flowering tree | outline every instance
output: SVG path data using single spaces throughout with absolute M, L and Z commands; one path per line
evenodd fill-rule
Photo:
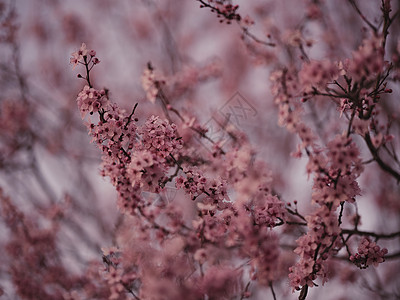
M 318 298 L 320 293 L 331 290 L 333 299 L 363 297 L 394 299 L 400 297 L 399 280 L 396 274 L 400 252 L 398 185 L 400 178 L 400 163 L 397 155 L 399 122 L 397 100 L 400 63 L 398 4 L 387 1 L 360 4 L 353 0 L 343 1 L 345 8 L 335 7 L 328 1 L 304 1 L 296 6 L 296 17 L 281 4 L 244 5 L 248 15 L 230 1 L 196 0 L 196 12 L 218 20 L 212 25 L 213 31 L 228 30 L 235 44 L 243 48 L 224 62 L 215 58 L 200 65 L 192 64 L 183 53 L 188 37 L 176 41 L 170 28 L 174 13 L 159 8 L 155 2 L 145 0 L 142 5 L 154 9 L 157 26 L 162 29 L 167 55 L 162 61 L 142 62 L 141 82 L 143 99 L 124 101 L 114 100 L 114 92 L 99 86 L 96 73 L 106 61 L 83 43 L 69 60 L 83 85 L 76 99 L 81 119 L 101 156 L 100 173 L 116 190 L 118 216 L 112 229 L 97 215 L 104 234 L 113 237 L 101 249 L 97 259 L 74 270 L 65 263 L 62 240 L 57 240 L 63 230 L 72 229 L 76 236 L 86 225 L 85 220 L 74 223 L 68 214 L 85 208 L 67 193 L 61 201 L 55 202 L 43 177 L 30 160 L 36 179 L 52 201 L 35 213 L 23 211 L 7 192 L 1 192 L 2 215 L 10 233 L 4 242 L 8 255 L 13 261 L 4 272 L 16 295 L 23 299 L 266 299 Z M 30 142 L 43 143 L 30 122 L 15 122 L 16 118 L 34 121 L 35 110 L 18 67 L 17 55 L 15 65 L 22 100 L 18 102 L 2 102 L 0 124 L 6 133 L 1 137 L 9 162 L 19 153 L 35 153 L 19 135 L 31 134 Z M 207 121 L 200 87 L 207 82 L 221 80 L 221 85 L 212 88 L 216 94 L 238 88 L 239 80 L 223 72 L 234 74 L 250 85 L 249 90 L 261 91 L 261 102 L 256 105 L 237 94 L 226 103 Z M 257 115 L 262 125 L 248 132 L 239 127 L 248 115 Z M 248 63 L 268 71 L 270 77 L 249 76 Z M 136 24 L 144 38 L 134 41 L 146 43 L 146 29 Z M 309 185 L 296 189 L 289 186 L 298 181 Z M 99 248 L 89 235 L 86 240 L 95 250 Z M 277 123 L 288 132 L 276 128 L 270 120 Z M 353 36 L 344 35 L 350 25 Z M 88 186 L 97 189 L 98 183 L 90 182 Z M 18 45 L 11 37 L 10 45 Z

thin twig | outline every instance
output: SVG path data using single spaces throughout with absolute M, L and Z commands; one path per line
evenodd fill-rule
M 389 234 L 377 233 L 368 231 L 364 231 L 353 229 L 342 229 L 342 233 L 351 235 L 370 236 L 380 239 L 392 239 L 398 237 L 400 237 L 400 231 L 391 233 Z
M 360 10 L 357 5 L 355 1 L 353 0 L 348 0 L 348 1 L 353 7 L 365 23 L 376 33 L 378 29 L 377 28 L 377 27 L 372 24 L 364 15 Z

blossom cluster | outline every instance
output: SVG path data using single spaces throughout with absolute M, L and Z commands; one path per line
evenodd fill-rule
M 14 281 L 14 287 L 21 299 L 63 299 L 67 300 L 80 299 L 111 299 L 111 286 L 99 275 L 98 270 L 101 265 L 96 262 L 91 263 L 84 271 L 84 275 L 71 274 L 67 266 L 60 264 L 61 256 L 57 244 L 57 237 L 60 231 L 60 224 L 69 205 L 68 201 L 43 208 L 44 219 L 35 218 L 34 214 L 21 211 L 13 202 L 11 198 L 5 195 L 4 191 L 0 188 L 0 215 L 10 230 L 10 238 L 4 245 L 4 253 L 13 260 L 7 271 Z
M 116 283 L 112 290 L 116 298 L 124 289 L 140 298 L 166 298 L 183 299 L 185 294 L 191 297 L 226 299 L 241 295 L 241 299 L 250 297 L 249 286 L 251 282 L 270 287 L 274 295 L 272 283 L 284 274 L 279 269 L 283 264 L 277 226 L 296 239 L 296 246 L 289 245 L 298 259 L 287 264 L 288 276 L 293 291 L 302 290 L 300 299 L 304 299 L 307 289 L 317 285 L 317 279 L 324 283 L 328 280 L 330 261 L 343 249 L 347 250 L 350 261 L 361 267 L 382 262 L 387 251 L 372 243 L 363 242 L 354 256 L 350 256 L 350 246 L 353 242 L 352 236 L 359 234 L 357 220 L 353 231 L 343 229 L 344 210 L 354 204 L 361 191 L 358 180 L 365 169 L 360 148 L 352 135 L 356 133 L 364 139 L 371 153 L 383 170 L 390 170 L 379 157 L 378 151 L 385 139 L 379 133 L 376 106 L 381 95 L 388 92 L 383 74 L 386 70 L 382 54 L 383 39 L 378 35 L 365 39 L 351 60 L 337 61 L 332 59 L 318 60 L 309 57 L 303 46 L 312 47 L 313 43 L 306 38 L 306 31 L 295 29 L 281 36 L 279 42 L 292 51 L 299 50 L 303 62 L 278 67 L 270 76 L 272 93 L 279 112 L 279 124 L 301 140 L 293 156 L 307 158 L 306 172 L 313 177 L 311 198 L 312 210 L 304 215 L 284 202 L 274 189 L 267 165 L 257 159 L 255 150 L 244 135 L 227 125 L 225 129 L 233 141 L 223 145 L 211 139 L 204 128 L 194 125 L 196 118 L 180 112 L 176 101 L 187 90 L 179 85 L 183 82 L 192 85 L 201 80 L 199 73 L 191 69 L 177 71 L 174 76 L 160 76 L 149 63 L 142 76 L 142 86 L 148 100 L 154 104 L 158 98 L 167 119 L 152 115 L 141 124 L 134 116 L 136 105 L 130 115 L 109 100 L 107 91 L 94 89 L 88 76 L 92 66 L 85 48 L 72 57 L 86 67 L 86 85 L 77 100 L 83 119 L 89 114 L 97 113 L 100 120 L 94 123 L 89 119 L 88 131 L 103 153 L 102 175 L 110 178 L 118 193 L 118 207 L 128 215 L 118 233 L 119 254 L 106 256 L 105 277 L 111 285 Z M 226 1 L 199 1 L 203 7 L 208 7 L 226 22 L 241 20 L 237 7 Z M 339 124 L 319 119 L 323 110 L 329 107 L 323 97 L 328 97 L 345 121 Z M 179 200 L 175 202 L 164 201 L 163 194 L 168 183 L 175 185 Z M 320 7 L 315 3 L 309 7 L 307 23 L 322 20 Z M 193 153 L 198 139 L 206 139 L 213 147 L 213 153 L 204 153 L 198 149 Z M 249 33 L 246 27 L 242 33 L 256 43 L 272 46 Z M 184 210 L 178 201 L 186 201 Z M 244 287 L 243 278 L 250 280 Z
M 146 97 L 150 102 L 155 103 L 157 97 L 159 92 L 160 87 L 164 84 L 165 84 L 165 80 L 156 75 L 150 64 L 143 72 L 142 77 L 142 86 L 143 88 L 146 92 Z
M 369 237 L 363 237 L 360 242 L 357 250 L 358 250 L 356 254 L 350 256 L 350 261 L 352 261 L 355 265 L 361 269 L 364 269 L 371 265 L 377 267 L 381 263 L 385 261 L 384 257 L 388 252 L 387 248 L 382 248 L 376 244 L 376 242 L 371 241 Z
M 168 120 L 161 120 L 160 118 L 153 115 L 148 118 L 143 126 L 138 129 L 138 132 L 141 136 L 142 147 L 155 155 L 165 159 L 169 156 L 173 156 L 177 154 L 182 148 L 183 141 L 178 135 L 177 131 L 177 127 L 174 123 L 170 124 Z
M 337 215 L 326 206 L 322 206 L 311 215 L 306 217 L 308 229 L 309 229 L 307 234 L 302 236 L 296 241 L 297 247 L 294 251 L 301 259 L 292 267 L 290 267 L 289 279 L 293 290 L 300 290 L 300 287 L 306 285 L 310 287 L 315 285 L 314 281 L 318 276 L 322 277 L 323 282 L 327 281 L 327 269 L 326 260 L 333 254 L 338 252 L 342 245 L 340 238 L 339 240 L 340 229 L 338 222 Z
M 191 290 L 194 295 L 205 293 L 210 297 L 237 293 L 239 287 L 238 282 L 243 272 L 231 272 L 231 266 L 226 269 L 220 267 L 216 268 L 214 254 L 210 254 L 209 249 L 216 247 L 226 254 L 224 261 L 229 265 L 228 261 L 238 255 L 241 260 L 251 260 L 252 280 L 258 280 L 260 284 L 267 285 L 277 274 L 276 267 L 279 262 L 278 238 L 270 229 L 284 224 L 286 217 L 285 205 L 278 197 L 271 194 L 268 176 L 262 175 L 257 168 L 249 167 L 254 151 L 249 148 L 237 148 L 228 154 L 224 160 L 228 170 L 222 169 L 216 177 L 212 170 L 218 170 L 219 160 L 224 153 L 221 149 L 210 157 L 211 170 L 200 164 L 196 167 L 191 165 L 190 142 L 187 146 L 180 137 L 178 125 L 152 115 L 140 126 L 137 118 L 133 118 L 135 108 L 130 115 L 109 100 L 108 95 L 104 90 L 98 91 L 88 85 L 78 94 L 77 102 L 83 118 L 89 112 L 98 114 L 99 120 L 93 123 L 89 116 L 87 126 L 93 141 L 103 152 L 102 175 L 110 178 L 118 193 L 118 207 L 138 221 L 141 217 L 144 223 L 138 223 L 141 231 L 156 235 L 156 243 L 165 244 L 173 233 L 180 236 L 178 244 L 183 243 L 196 261 L 203 265 L 200 286 L 191 284 L 192 277 L 179 287 L 180 291 L 173 295 L 175 298 Z M 141 282 L 140 295 L 155 294 L 144 283 L 149 275 L 145 270 L 148 262 L 144 260 L 127 261 L 123 258 L 130 252 L 123 246 L 119 255 L 106 256 L 107 265 L 105 278 L 111 286 L 112 295 L 117 295 L 124 288 Z M 191 224 L 185 224 L 181 213 L 177 207 L 161 202 L 155 206 L 142 195 L 144 191 L 160 194 L 168 181 L 174 181 L 177 189 L 182 189 L 197 204 L 198 216 Z M 160 253 L 157 244 L 146 249 L 169 260 L 167 252 Z M 228 195 L 228 190 L 233 187 L 236 189 L 240 200 L 235 203 Z M 171 276 L 162 276 L 167 281 L 178 275 L 179 270 L 170 270 Z M 140 274 L 130 275 L 129 266 L 132 262 Z M 88 105 L 88 99 L 97 101 L 93 109 Z M 243 186 L 245 180 L 253 181 L 251 185 Z M 182 265 L 182 272 L 190 266 Z M 244 139 L 238 134 L 236 141 Z M 186 128 L 188 124 L 182 123 L 182 129 Z M 131 278 L 129 282 L 123 279 L 127 276 Z M 265 179 L 264 183 L 260 185 L 260 179 Z M 228 185 L 230 181 L 235 182 L 233 186 Z M 159 276 L 156 272 L 150 276 Z M 172 174 L 172 167 L 177 170 Z
M 356 80 L 363 80 L 370 79 L 374 75 L 378 74 L 382 72 L 384 67 L 384 50 L 382 46 L 383 41 L 381 37 L 377 36 L 374 36 L 368 39 L 365 39 L 359 49 L 353 53 L 353 58 L 350 63 L 348 69 L 351 76 Z
M 302 68 L 299 73 L 300 82 L 303 88 L 306 93 L 312 92 L 313 88 L 321 89 L 325 88 L 327 84 L 338 78 L 339 70 L 337 66 L 329 60 L 321 61 L 312 60 L 312 61 L 303 64 Z
M 13 157 L 17 156 L 19 150 L 27 146 L 26 143 L 26 136 L 29 136 L 30 125 L 28 121 L 28 117 L 30 112 L 30 107 L 26 104 L 7 99 L 2 101 L 0 105 L 0 165 L 4 166 L 8 164 L 12 165 L 14 161 Z M 21 162 L 21 158 L 17 158 L 16 163 Z
M 254 222 L 256 225 L 261 227 L 266 226 L 271 228 L 282 222 L 286 219 L 287 213 L 284 203 L 276 196 L 270 194 L 260 193 L 256 197 L 251 204 L 247 206 L 254 218 Z
M 237 11 L 239 7 L 238 5 L 233 5 L 228 1 L 223 1 L 207 0 L 205 1 L 199 0 L 201 8 L 206 7 L 210 8 L 212 12 L 216 12 L 217 13 L 217 17 L 220 18 L 220 23 L 227 22 L 225 23 L 229 24 L 234 20 L 239 21 L 241 20 L 241 16 L 237 12 Z
M 179 176 L 176 180 L 176 187 L 184 189 L 191 197 L 192 200 L 195 200 L 199 195 L 205 194 L 211 203 L 217 205 L 218 209 L 223 208 L 222 203 L 225 200 L 229 200 L 227 193 L 227 188 L 226 181 L 222 180 L 213 179 L 209 179 L 198 169 L 194 168 L 190 168 L 184 171 L 184 175 Z
M 315 95 L 323 94 L 322 90 L 331 91 L 327 84 L 332 84 L 344 74 L 343 67 L 339 68 L 340 64 L 329 61 L 318 61 L 312 60 L 303 64 L 301 71 L 283 69 L 273 72 L 270 78 L 273 84 L 272 91 L 275 96 L 275 102 L 279 107 L 279 123 L 293 133 L 297 134 L 301 141 L 295 156 L 300 157 L 303 151 L 308 155 L 307 173 L 314 173 L 314 182 L 312 196 L 312 202 L 320 206 L 310 215 L 305 217 L 309 231 L 297 240 L 297 247 L 294 252 L 299 255 L 300 259 L 294 266 L 290 267 L 289 279 L 293 290 L 299 290 L 303 287 L 310 287 L 315 285 L 315 281 L 319 276 L 324 283 L 327 279 L 327 261 L 340 250 L 343 245 L 340 236 L 341 232 L 336 211 L 344 202 L 353 203 L 357 195 L 361 193 L 357 180 L 364 169 L 358 147 L 349 135 L 344 133 L 327 142 L 325 147 L 318 146 L 319 139 L 304 119 L 304 110 L 301 104 Z M 369 126 L 357 118 L 354 123 L 356 130 L 365 134 Z M 305 95 L 304 101 L 297 101 L 299 95 Z M 298 80 L 301 84 L 301 89 L 297 82 Z M 351 102 L 347 108 L 352 107 Z
M 104 90 L 96 90 L 87 85 L 83 89 L 78 95 L 77 99 L 77 103 L 80 110 L 82 119 L 88 114 L 86 113 L 92 114 L 97 112 L 103 107 L 107 106 L 107 102 L 108 100 L 105 94 L 106 94 Z
M 28 32 L 41 40 L 28 45 L 43 48 L 36 52 L 17 41 L 15 21 L 19 7 L 0 0 L 0 37 L 3 60 L 0 64 L 2 92 L 0 99 L 0 223 L 6 227 L 0 241 L 4 254 L 1 271 L 0 296 L 16 299 L 112 299 L 233 300 L 288 297 L 288 290 L 299 291 L 298 299 L 306 300 L 308 289 L 326 284 L 353 286 L 337 289 L 338 297 L 359 298 L 361 288 L 367 288 L 364 298 L 397 298 L 399 278 L 395 277 L 400 257 L 399 245 L 400 231 L 393 232 L 400 209 L 397 199 L 400 179 L 397 136 L 400 126 L 394 83 L 400 80 L 400 44 L 396 34 L 400 3 L 391 0 L 373 1 L 348 0 L 337 6 L 327 1 L 303 0 L 248 2 L 239 8 L 235 0 L 194 0 L 174 6 L 174 0 L 112 3 L 121 22 L 92 22 L 90 15 L 109 15 L 109 6 L 86 3 L 76 13 L 65 0 L 49 5 L 33 0 L 31 5 L 42 4 L 38 10 L 56 18 L 28 18 L 33 26 L 23 26 L 22 36 Z M 51 43 L 75 43 L 83 38 L 118 51 L 114 44 L 100 42 L 117 40 L 127 48 L 102 69 L 96 53 L 81 42 L 70 58 L 71 65 L 80 69 L 76 101 L 81 119 L 101 159 L 100 172 L 107 182 L 101 188 L 88 171 L 97 163 L 79 141 L 84 137 L 74 124 L 69 102 L 49 101 L 51 96 L 69 99 L 68 89 L 72 86 L 62 72 L 57 53 L 42 46 Z M 140 91 L 133 91 L 135 79 L 113 69 L 128 61 L 132 70 L 143 69 Z M 102 193 L 108 183 L 116 193 L 116 205 L 120 213 L 109 213 L 108 193 Z M 114 94 L 98 83 L 113 73 L 120 89 Z M 23 63 L 27 56 L 41 71 L 32 83 Z M 384 218 L 384 222 L 374 222 L 364 215 L 366 207 L 380 207 L 371 217 Z M 218 102 L 237 89 L 253 98 L 232 97 L 223 104 Z M 194 26 L 190 13 L 195 7 L 191 1 L 202 7 L 196 17 L 199 26 Z M 216 43 L 209 49 L 197 48 L 209 42 L 208 33 Z M 144 60 L 141 54 L 151 55 L 156 67 Z M 270 69 L 270 96 L 264 76 Z M 218 21 L 207 19 L 208 10 L 218 17 Z M 62 169 L 62 181 L 51 176 Z M 92 24 L 96 24 L 98 35 L 92 35 Z M 116 101 L 113 95 L 130 95 Z M 130 105 L 133 92 L 138 103 Z M 290 152 L 299 161 L 287 159 Z M 59 198 L 65 190 L 66 202 Z M 210 116 L 208 106 L 216 108 Z M 274 127 L 276 119 L 283 129 Z M 370 265 L 381 267 L 377 273 Z M 379 229 L 371 230 L 372 221 Z M 318 298 L 316 290 L 309 297 Z
M 246 243 L 244 247 L 246 253 L 252 260 L 251 265 L 252 269 L 250 274 L 262 285 L 267 286 L 274 280 L 280 277 L 281 270 L 280 269 L 280 262 L 279 237 L 275 232 L 267 230 L 265 227 L 261 227 L 258 233 L 254 230 L 248 232 L 249 236 L 246 240 Z
M 149 117 L 143 124 L 138 125 L 138 119 L 133 117 L 136 107 L 129 115 L 115 103 L 111 103 L 105 90 L 97 90 L 90 86 L 89 75 L 85 78 L 88 83 L 78 95 L 77 102 L 83 118 L 87 118 L 87 113 L 98 115 L 99 119 L 96 123 L 88 117 L 87 127 L 93 141 L 103 152 L 102 175 L 110 178 L 118 193 L 118 205 L 121 211 L 129 215 L 134 219 L 141 231 L 157 237 L 146 250 L 167 260 L 159 262 L 167 268 L 170 257 L 168 252 L 160 252 L 158 243 L 165 245 L 173 233 L 179 237 L 174 247 L 185 247 L 190 250 L 193 259 L 203 265 L 200 285 L 193 285 L 192 278 L 184 282 L 173 296 L 177 298 L 191 290 L 194 296 L 204 292 L 210 297 L 237 293 L 242 272 L 231 272 L 231 266 L 226 269 L 220 267 L 216 268 L 214 254 L 210 255 L 210 248 L 218 247 L 227 254 L 225 260 L 228 266 L 234 251 L 243 260 L 251 260 L 251 271 L 254 280 L 266 285 L 273 279 L 276 273 L 275 268 L 279 262 L 278 237 L 269 230 L 285 223 L 286 215 L 284 203 L 276 196 L 271 195 L 267 179 L 264 185 L 259 183 L 260 174 L 247 164 L 252 160 L 253 151 L 241 151 L 237 148 L 226 157 L 225 163 L 230 171 L 222 169 L 218 176 L 211 171 L 218 168 L 220 156 L 225 154 L 222 150 L 210 157 L 211 169 L 206 168 L 207 165 L 191 166 L 190 138 L 185 145 L 177 125 L 154 115 Z M 170 270 L 170 277 L 145 271 L 149 263 L 145 260 L 126 260 L 126 255 L 132 255 L 126 247 L 122 247 L 117 256 L 114 252 L 105 256 L 106 263 L 105 278 L 110 286 L 113 299 L 129 286 L 142 284 L 139 295 L 155 295 L 154 287 L 145 285 L 147 275 L 165 278 L 165 284 L 190 267 L 182 264 L 182 270 Z M 185 224 L 178 207 L 162 202 L 156 205 L 143 196 L 143 192 L 161 193 L 169 181 L 174 181 L 177 189 L 182 189 L 197 204 L 198 216 L 191 224 Z M 241 200 L 234 204 L 228 195 L 228 179 L 237 183 L 236 187 Z M 251 171 L 254 177 L 252 185 L 243 189 L 241 180 Z M 134 275 L 130 270 L 132 263 L 137 271 Z M 182 123 L 182 131 L 188 124 Z M 85 67 L 90 63 L 83 61 Z M 177 170 L 172 174 L 172 167 Z M 239 134 L 237 140 L 241 139 Z
M 82 43 L 82 44 L 79 50 L 72 53 L 72 57 L 70 59 L 70 63 L 73 64 L 73 68 L 75 68 L 78 64 L 82 64 L 83 62 L 82 61 L 88 62 L 88 63 L 92 62 L 93 65 L 97 64 L 101 61 L 96 57 L 96 52 L 93 50 L 88 50 L 85 43 Z

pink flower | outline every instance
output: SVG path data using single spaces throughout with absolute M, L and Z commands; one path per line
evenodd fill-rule
M 197 250 L 194 255 L 194 259 L 200 263 L 201 264 L 202 264 L 206 261 L 207 257 L 207 253 L 205 249 L 203 248 L 201 248 Z
M 233 297 L 237 293 L 239 288 L 239 284 L 240 272 L 230 268 L 221 266 L 211 266 L 206 272 L 200 283 L 200 288 L 201 292 L 208 295 L 210 299 L 228 299 Z
M 79 50 L 71 54 L 72 56 L 70 59 L 70 63 L 73 64 L 73 68 L 75 68 L 78 63 L 83 59 L 83 57 L 87 55 L 88 51 L 86 48 L 86 44 L 84 43 L 83 42 Z
M 155 103 L 155 101 L 159 91 L 159 81 L 157 81 L 154 73 L 152 69 L 146 68 L 143 73 L 142 78 L 142 86 L 146 93 L 146 97 L 150 102 Z
M 303 64 L 302 68 L 299 74 L 300 81 L 304 88 L 305 93 L 311 92 L 313 88 L 324 89 L 328 83 L 338 78 L 339 70 L 336 64 L 328 60 L 320 61 L 313 60 L 309 62 L 304 64 Z
M 363 237 L 360 242 L 358 248 L 358 252 L 354 255 L 350 256 L 350 260 L 357 266 L 361 269 L 364 269 L 371 265 L 377 267 L 379 263 L 385 262 L 384 256 L 389 252 L 386 248 L 380 248 L 376 243 L 371 241 L 368 237 Z
M 354 119 L 353 122 L 353 128 L 356 133 L 362 136 L 366 136 L 364 135 L 369 132 L 369 122 L 368 120 Z
M 375 148 L 379 148 L 381 145 L 384 139 L 384 137 L 382 133 L 380 133 L 371 138 L 372 141 L 372 145 L 373 144 Z
M 79 93 L 76 101 L 80 110 L 82 119 L 86 116 L 87 113 L 93 114 L 101 109 L 106 107 L 109 103 L 108 99 L 105 96 L 105 90 L 96 90 L 86 85 L 80 93 Z
M 352 76 L 357 80 L 365 79 L 375 74 L 381 73 L 383 69 L 384 63 L 384 58 L 383 56 L 384 50 L 382 47 L 382 38 L 375 36 L 369 39 L 365 39 L 359 49 L 353 53 L 353 59 L 350 63 L 349 70 Z

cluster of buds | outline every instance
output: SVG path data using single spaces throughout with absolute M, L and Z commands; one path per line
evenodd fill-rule
M 385 248 L 380 248 L 376 243 L 371 241 L 368 237 L 364 237 L 361 241 L 358 247 L 358 252 L 354 255 L 350 256 L 350 260 L 358 267 L 361 269 L 365 269 L 371 264 L 376 267 L 381 263 L 385 261 L 384 257 L 389 251 Z
M 217 17 L 220 18 L 220 23 L 227 22 L 225 23 L 230 24 L 232 20 L 240 21 L 242 19 L 240 15 L 236 11 L 238 10 L 239 6 L 237 5 L 233 5 L 229 3 L 222 3 L 225 1 L 218 1 L 208 0 L 208 3 L 207 3 L 203 1 L 198 1 L 201 3 L 200 8 L 208 7 L 210 8 L 212 12 L 216 12 L 217 13 Z
M 73 64 L 73 68 L 75 68 L 79 63 L 83 64 L 87 64 L 92 63 L 94 65 L 100 63 L 100 61 L 96 56 L 96 51 L 94 50 L 88 50 L 85 43 L 82 43 L 82 44 L 79 50 L 71 54 L 72 56 L 70 59 L 70 63 Z

